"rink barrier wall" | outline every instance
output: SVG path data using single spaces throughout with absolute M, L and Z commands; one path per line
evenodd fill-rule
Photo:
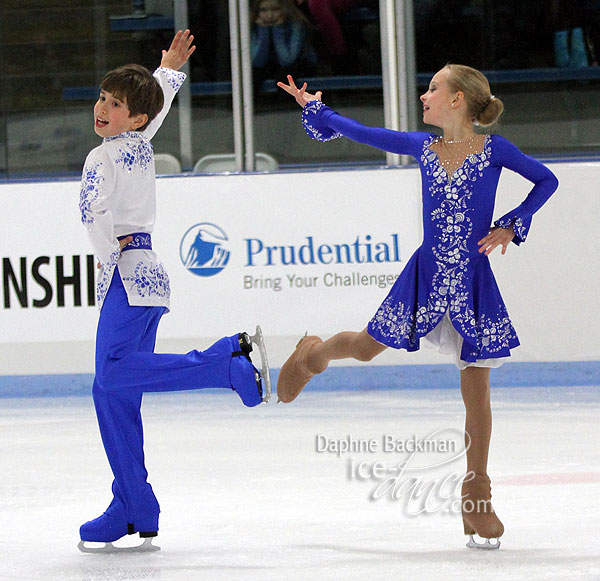
M 193 349 L 205 349 L 221 336 L 262 325 L 272 368 L 281 366 L 305 331 L 325 338 L 341 330 L 363 330 L 422 239 L 421 179 L 417 167 L 290 173 L 214 175 L 170 177 L 157 180 L 157 223 L 152 236 L 153 244 L 172 281 L 171 311 L 160 323 L 157 351 L 183 353 Z M 80 218 L 78 180 L 0 184 L 2 223 L 0 230 L 0 377 L 18 378 L 44 386 L 39 377 L 58 378 L 61 390 L 94 372 L 94 335 L 98 318 L 94 289 L 95 259 Z M 600 361 L 598 294 L 596 280 L 600 271 L 600 253 L 584 251 L 595 247 L 600 201 L 597 191 L 600 161 L 548 163 L 559 179 L 559 190 L 535 216 L 525 245 L 511 246 L 504 257 L 496 250 L 489 259 L 521 344 L 511 355 L 510 363 Z M 388 349 L 368 366 L 390 366 L 388 370 L 333 372 L 326 376 L 347 386 L 364 383 L 359 375 L 366 372 L 373 385 L 396 384 L 396 366 L 423 366 L 450 362 L 431 348 L 412 353 Z M 512 171 L 501 173 L 494 219 L 522 203 L 532 185 Z M 216 249 L 208 261 L 194 263 L 209 247 Z
M 332 392 L 353 391 L 443 389 L 459 389 L 459 373 L 454 365 L 414 365 L 331 367 L 324 373 L 313 378 L 308 388 L 312 391 Z M 600 361 L 507 363 L 491 372 L 491 388 L 528 387 L 545 387 L 554 388 L 578 386 L 600 386 Z M 0 376 L 0 398 L 90 396 L 93 379 L 93 374 L 58 374 L 44 375 Z M 279 370 L 272 370 L 274 392 Z M 197 392 L 214 392 L 213 388 Z

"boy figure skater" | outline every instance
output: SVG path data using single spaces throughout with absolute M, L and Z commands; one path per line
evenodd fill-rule
M 178 71 L 194 51 L 193 36 L 186 30 L 177 32 L 168 51 L 163 50 L 161 64 L 154 74 L 139 65 L 128 65 L 109 72 L 102 82 L 100 96 L 94 108 L 94 130 L 104 141 L 87 156 L 83 172 L 80 199 L 81 220 L 88 230 L 98 262 L 97 297 L 100 313 L 97 331 L 93 397 L 102 439 L 114 477 L 112 502 L 101 516 L 80 526 L 80 549 L 85 552 L 117 550 L 111 543 L 125 535 L 138 532 L 146 541 L 135 549 L 158 550 L 150 541 L 158 532 L 159 504 L 148 481 L 144 460 L 141 409 L 142 393 L 218 387 L 233 389 L 249 408 L 269 399 L 270 389 L 269 371 L 260 327 L 253 338 L 243 332 L 221 339 L 204 352 L 192 351 L 186 354 L 155 354 L 154 349 L 158 323 L 169 307 L 170 288 L 168 275 L 152 249 L 151 235 L 155 220 L 155 183 L 153 151 L 150 142 L 168 113 L 172 101 L 186 76 Z M 262 362 L 262 374 L 255 369 L 250 358 L 253 343 L 259 346 Z M 106 543 L 102 549 L 93 549 L 85 545 L 85 541 Z

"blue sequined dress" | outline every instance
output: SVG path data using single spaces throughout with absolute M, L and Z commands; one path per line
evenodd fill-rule
M 412 155 L 417 161 L 421 172 L 424 241 L 409 260 L 396 282 L 368 325 L 368 332 L 376 340 L 390 347 L 415 351 L 419 349 L 421 340 L 427 335 L 448 315 L 452 325 L 463 339 L 459 358 L 466 362 L 507 357 L 519 342 L 492 272 L 488 257 L 479 252 L 478 241 L 487 235 L 491 226 L 498 181 L 503 167 L 516 172 L 534 184 L 523 203 L 494 222 L 495 226 L 512 227 L 515 234 L 513 242 L 518 245 L 526 239 L 533 214 L 544 204 L 557 188 L 558 182 L 553 173 L 541 163 L 523 153 L 506 139 L 498 135 L 486 135 L 482 152 L 467 156 L 462 165 L 449 177 L 431 146 L 439 137 L 431 133 L 404 132 L 368 127 L 338 114 L 318 101 L 312 101 L 303 108 L 303 126 L 312 139 L 326 141 L 342 136 L 392 153 Z

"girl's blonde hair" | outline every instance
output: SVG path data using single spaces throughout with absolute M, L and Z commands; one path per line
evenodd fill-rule
M 469 115 L 474 123 L 481 126 L 486 127 L 493 125 L 498 119 L 504 110 L 504 106 L 501 100 L 491 94 L 490 86 L 486 77 L 479 71 L 473 68 L 463 65 L 452 64 L 448 63 L 445 68 L 450 70 L 448 81 L 451 91 L 463 91 L 467 103 Z

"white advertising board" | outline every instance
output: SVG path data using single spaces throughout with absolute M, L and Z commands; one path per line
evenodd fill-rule
M 342 328 L 363 329 L 421 239 L 419 177 L 415 171 L 377 170 L 319 173 L 186 177 L 158 180 L 158 217 L 152 244 L 169 272 L 172 290 L 172 312 L 162 320 L 160 331 L 161 342 L 191 348 L 206 346 L 206 340 L 253 327 L 259 322 L 268 336 L 294 340 L 306 330 L 327 335 Z M 0 343 L 5 354 L 19 344 L 89 343 L 94 335 L 97 313 L 92 301 L 94 262 L 86 235 L 78 216 L 78 182 L 53 182 L 2 185 L 5 222 L 1 235 L 3 282 L 0 296 L 2 328 Z M 14 368 L 14 363 L 7 362 L 3 369 Z
M 213 339 L 262 324 L 274 367 L 280 366 L 304 331 L 327 336 L 339 331 L 363 329 L 422 238 L 419 172 L 415 169 L 164 178 L 158 180 L 158 216 L 152 243 L 171 276 L 172 310 L 160 323 L 158 351 L 181 351 L 206 348 Z M 98 311 L 93 304 L 94 259 L 78 211 L 79 183 L 74 181 L 44 183 L 8 183 L 0 186 L 2 225 L 0 233 L 0 375 L 43 373 L 85 373 L 93 371 L 93 344 Z M 600 360 L 600 350 L 595 334 L 600 317 L 597 307 L 600 264 L 593 237 L 600 208 L 595 188 L 600 170 L 598 163 L 552 164 L 561 188 L 534 218 L 528 241 L 519 248 L 512 245 L 504 257 L 497 250 L 491 257 L 493 269 L 522 344 L 514 353 L 514 361 Z M 502 173 L 495 217 L 520 203 L 531 186 L 512 172 Z M 372 364 L 448 363 L 445 357 L 425 348 L 416 353 L 388 350 Z

